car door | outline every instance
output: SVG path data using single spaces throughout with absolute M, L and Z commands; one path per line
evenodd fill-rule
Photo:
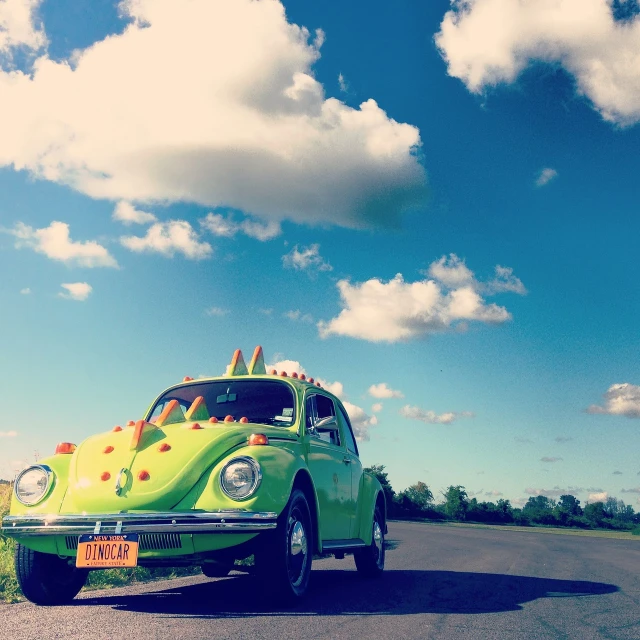
M 351 507 L 350 530 L 350 538 L 356 538 L 360 537 L 359 524 L 359 495 L 363 472 L 362 464 L 360 460 L 357 446 L 351 425 L 348 415 L 343 407 L 339 405 L 338 416 L 343 439 L 346 449 L 346 455 L 349 461 L 348 465 L 351 471 Z
M 317 492 L 321 536 L 324 541 L 348 539 L 350 537 L 352 514 L 351 464 L 345 461 L 349 459 L 346 448 L 341 438 L 339 428 L 332 432 L 319 433 L 315 427 L 321 420 L 333 417 L 337 420 L 334 402 L 327 396 L 317 393 L 308 394 L 305 401 L 305 439 L 307 455 L 307 464 Z

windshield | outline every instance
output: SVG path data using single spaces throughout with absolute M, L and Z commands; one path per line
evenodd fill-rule
M 285 382 L 263 380 L 237 379 L 198 383 L 169 390 L 155 404 L 148 418 L 152 422 L 172 399 L 176 399 L 185 413 L 197 397 L 203 396 L 209 415 L 222 422 L 226 416 L 230 415 L 237 421 L 244 417 L 251 423 L 280 426 L 291 426 L 295 420 L 295 398 L 292 389 Z

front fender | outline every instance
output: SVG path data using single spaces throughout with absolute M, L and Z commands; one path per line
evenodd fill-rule
M 307 468 L 299 445 L 293 441 L 282 446 L 262 445 L 246 446 L 235 449 L 219 460 L 184 499 L 174 509 L 195 509 L 209 511 L 232 509 L 240 509 L 252 511 L 281 513 L 288 502 L 296 475 L 302 469 Z M 262 475 L 260 486 L 252 496 L 244 500 L 232 500 L 220 488 L 220 475 L 223 468 L 231 459 L 244 456 L 251 457 L 259 463 Z
M 10 511 L 10 515 L 36 514 L 43 513 L 58 513 L 68 488 L 68 478 L 69 468 L 72 456 L 68 454 L 59 454 L 38 461 L 35 465 L 28 466 L 43 465 L 49 466 L 53 473 L 53 486 L 45 499 L 41 502 L 33 506 L 28 506 L 24 505 L 18 501 L 15 495 L 15 491 L 12 491 Z
M 360 504 L 358 530 L 359 528 L 359 536 L 368 546 L 372 541 L 372 525 L 374 513 L 378 500 L 380 500 L 383 506 L 383 517 L 386 524 L 386 504 L 383 490 L 379 482 L 375 476 L 365 472 L 362 475 L 359 497 Z

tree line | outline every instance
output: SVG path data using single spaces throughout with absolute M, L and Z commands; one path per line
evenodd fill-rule
M 632 530 L 640 525 L 640 512 L 636 513 L 631 505 L 626 505 L 623 501 L 613 497 L 581 506 L 580 500 L 570 494 L 561 495 L 558 500 L 541 495 L 530 497 L 524 507 L 514 507 L 508 499 L 500 499 L 496 502 L 478 501 L 476 497 L 469 498 L 464 485 L 449 486 L 437 500 L 430 488 L 423 482 L 418 482 L 397 494 L 392 487 L 384 465 L 373 465 L 365 470 L 376 476 L 380 482 L 386 496 L 388 516 L 397 519 L 414 519 L 419 518 L 527 526 L 534 525 L 546 525 L 564 527 L 577 527 L 585 529 L 600 528 L 623 530 Z

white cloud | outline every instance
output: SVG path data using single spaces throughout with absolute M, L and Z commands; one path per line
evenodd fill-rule
M 57 295 L 60 297 L 66 299 L 80 301 L 85 301 L 92 291 L 92 286 L 85 282 L 78 282 L 76 283 L 71 283 L 61 284 L 62 288 L 66 289 L 66 293 L 62 292 Z
M 415 282 L 405 282 L 401 273 L 388 282 L 374 278 L 362 283 L 351 284 L 348 280 L 340 280 L 337 284 L 343 309 L 338 316 L 327 322 L 321 321 L 318 325 L 321 336 L 342 335 L 378 342 L 393 342 L 404 341 L 454 329 L 465 330 L 467 321 L 499 324 L 512 319 L 506 308 L 493 304 L 486 303 L 481 294 L 483 287 L 487 289 L 487 295 L 501 291 L 511 291 L 524 292 L 524 288 L 509 268 L 496 267 L 497 278 L 486 284 L 479 282 L 462 262 L 453 253 L 448 260 L 445 256 L 432 264 L 428 272 L 434 279 L 427 279 Z
M 298 361 L 286 360 L 280 360 L 272 364 L 265 365 L 268 372 L 274 369 L 279 373 L 285 371 L 289 375 L 294 372 L 307 375 L 306 369 Z
M 297 245 L 288 253 L 281 257 L 285 268 L 291 268 L 297 270 L 320 271 L 332 271 L 332 266 L 323 260 L 319 252 L 319 244 L 313 244 L 300 250 Z
M 528 495 L 537 496 L 543 496 L 551 498 L 557 498 L 563 495 L 573 495 L 575 496 L 580 493 L 585 492 L 583 488 L 570 486 L 567 488 L 561 488 L 556 486 L 552 489 L 526 488 L 525 491 Z
M 106 248 L 94 241 L 76 242 L 70 239 L 69 224 L 57 221 L 53 221 L 49 226 L 41 229 L 35 229 L 19 221 L 12 229 L 4 230 L 16 237 L 16 248 L 29 248 L 50 258 L 72 266 L 77 266 L 90 268 L 97 267 L 119 267 L 116 261 L 109 253 Z
M 486 283 L 480 285 L 480 290 L 487 295 L 491 295 L 499 293 L 515 293 L 521 295 L 525 295 L 527 291 L 521 280 L 514 275 L 512 268 L 496 265 L 495 270 L 495 277 Z
M 113 34 L 60 62 L 44 54 L 26 71 L 0 72 L 0 102 L 4 116 L 0 122 L 0 164 L 71 187 L 92 197 L 139 202 L 191 202 L 213 207 L 223 206 L 275 221 L 290 219 L 300 223 L 343 225 L 347 227 L 398 226 L 402 212 L 423 200 L 426 176 L 416 153 L 421 144 L 418 128 L 391 119 L 371 98 L 355 109 L 334 98 L 325 98 L 323 86 L 313 77 L 313 64 L 319 59 L 323 33 L 317 32 L 314 40 L 306 29 L 288 22 L 283 5 L 277 0 L 190 0 L 123 0 L 119 8 L 131 21 L 121 34 Z M 29 46 L 40 47 L 43 37 L 20 36 Z
M 332 393 L 339 398 L 342 399 L 344 398 L 344 390 L 343 383 L 338 381 L 332 382 L 327 381 L 322 378 L 318 378 L 317 381 L 320 383 L 321 387 Z
M 156 223 L 151 226 L 144 237 L 132 236 L 123 237 L 119 240 L 123 246 L 135 252 L 142 252 L 159 253 L 167 257 L 172 257 L 177 253 L 182 253 L 187 259 L 198 260 L 205 259 L 211 256 L 213 252 L 211 245 L 205 242 L 200 242 L 199 237 L 188 222 L 183 220 L 173 220 L 163 223 Z
M 362 408 L 347 401 L 343 400 L 343 404 L 347 412 L 350 419 L 356 440 L 361 442 L 370 440 L 369 429 L 377 424 L 378 420 L 376 416 L 369 416 Z
M 429 266 L 427 274 L 444 285 L 449 288 L 457 288 L 472 284 L 475 280 L 474 274 L 466 265 L 464 261 L 455 254 L 451 254 L 448 256 L 443 256 Z
M 588 496 L 587 503 L 601 502 L 605 502 L 608 498 L 608 494 L 605 490 L 605 492 L 601 492 L 591 493 Z
M 575 77 L 577 90 L 588 98 L 604 119 L 624 125 L 640 121 L 640 18 L 634 17 L 624 22 L 614 20 L 610 0 L 452 0 L 452 10 L 446 13 L 436 38 L 436 43 L 447 63 L 449 75 L 461 79 L 470 91 L 480 94 L 486 87 L 512 82 L 534 60 L 560 64 Z
M 634 487 L 636 488 L 624 489 L 624 488 L 620 491 L 623 493 L 629 493 L 640 494 L 640 487 Z
M 536 186 L 540 187 L 544 186 L 557 177 L 558 174 L 556 170 L 551 168 L 543 168 L 540 172 L 535 182 Z
M 572 441 L 573 439 L 572 437 L 560 436 L 559 436 L 555 438 L 555 442 L 562 444 Z
M 201 226 L 211 233 L 217 236 L 229 238 L 233 237 L 238 233 L 242 233 L 252 238 L 262 241 L 266 241 L 274 238 L 282 233 L 281 227 L 279 222 L 271 220 L 266 222 L 262 222 L 246 218 L 237 223 L 231 215 L 225 216 L 221 214 L 208 213 L 205 218 L 200 220 Z
M 28 295 L 32 293 L 31 289 L 27 287 L 20 290 L 20 294 L 24 295 Z
M 421 421 L 427 424 L 451 424 L 459 418 L 470 418 L 475 416 L 470 412 L 446 412 L 442 414 L 436 414 L 434 411 L 422 409 L 416 406 L 406 405 L 400 409 L 400 415 L 408 419 Z
M 404 394 L 400 391 L 391 389 L 386 382 L 371 385 L 368 390 L 368 393 L 373 397 L 382 399 L 385 398 L 403 398 Z
M 484 495 L 488 497 L 499 497 L 504 495 L 502 492 L 495 490 L 491 491 L 487 491 Z
M 640 418 L 640 386 L 627 383 L 612 384 L 604 395 L 605 401 L 605 406 L 592 405 L 588 407 L 587 412 L 593 414 L 598 414 L 621 415 L 630 418 Z
M 541 462 L 550 463 L 554 463 L 560 461 L 564 460 L 563 459 L 562 457 L 553 457 L 545 456 L 540 459 Z
M 381 412 L 383 408 L 383 404 L 381 403 L 374 403 L 371 408 L 371 409 L 373 413 L 377 413 Z
M 17 437 L 18 433 L 18 432 L 14 430 L 9 430 L 11 431 L 0 431 L 0 438 L 7 437 Z
M 290 310 L 284 313 L 284 317 L 288 318 L 289 320 L 306 323 L 313 324 L 313 317 L 309 314 L 304 314 L 299 310 Z
M 221 317 L 227 315 L 230 310 L 222 308 L 213 306 L 205 309 L 205 314 L 212 317 Z
M 156 215 L 136 209 L 131 203 L 124 201 L 119 201 L 115 207 L 112 216 L 114 220 L 121 222 L 126 225 L 137 224 L 147 224 L 157 221 Z
M 338 80 L 340 91 L 341 91 L 345 93 L 349 91 L 349 85 L 344 76 L 341 72 L 338 76 Z
M 47 41 L 44 31 L 40 25 L 36 25 L 36 12 L 43 0 L 3 0 L 0 4 L 0 54 L 10 55 L 13 48 L 24 47 L 35 51 L 45 46 Z

